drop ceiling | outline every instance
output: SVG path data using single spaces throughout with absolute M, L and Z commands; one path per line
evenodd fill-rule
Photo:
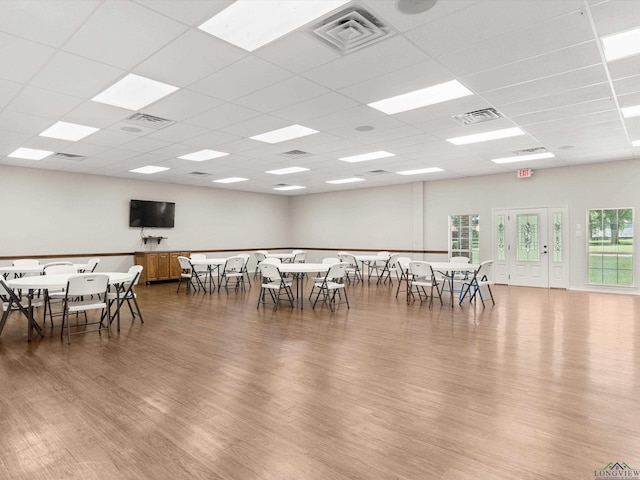
M 600 38 L 640 26 L 640 2 L 624 0 L 441 0 L 421 14 L 402 14 L 394 0 L 358 0 L 348 4 L 373 15 L 389 31 L 371 45 L 345 53 L 335 49 L 312 34 L 321 18 L 250 53 L 196 28 L 233 2 L 227 1 L 144 0 L 124 1 L 0 1 L 0 164 L 236 190 L 295 195 L 508 172 L 523 168 L 539 169 L 639 158 L 640 148 L 631 145 L 640 139 L 640 117 L 623 119 L 620 109 L 640 104 L 640 54 L 605 63 Z M 97 103 L 90 99 L 131 73 L 179 87 L 175 92 L 137 111 Z M 389 116 L 370 107 L 369 103 L 456 79 L 474 94 Z M 39 134 L 60 120 L 101 129 L 77 142 L 43 137 Z M 456 147 L 445 139 L 513 127 L 520 127 L 526 135 Z M 302 125 L 319 132 L 273 145 L 249 138 L 294 124 Z M 513 152 L 541 147 L 554 154 L 555 158 L 497 165 L 491 159 L 515 156 Z M 463 125 L 455 116 L 490 108 L 495 109 L 502 118 Z M 40 161 L 7 157 L 20 147 L 56 152 Z M 337 159 L 378 151 L 393 152 L 394 156 L 351 164 Z M 177 158 L 206 149 L 230 154 L 199 163 Z M 168 120 L 166 126 L 138 123 L 130 118 L 137 113 Z M 141 175 L 129 171 L 147 165 L 169 168 L 154 175 Z M 412 176 L 399 175 L 395 172 L 437 167 L 443 171 Z M 308 170 L 284 176 L 265 172 L 299 166 Z M 299 190 L 273 191 L 280 183 L 307 187 Z M 247 178 L 244 182 L 223 184 L 212 181 L 229 177 Z M 365 179 L 356 183 L 333 184 L 325 182 L 354 177 Z M 335 17 L 341 8 L 325 16 Z

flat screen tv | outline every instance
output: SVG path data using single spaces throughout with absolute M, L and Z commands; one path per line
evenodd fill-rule
M 140 227 L 173 228 L 175 216 L 175 203 L 169 202 L 150 201 L 142 200 L 136 200 L 132 199 L 130 202 L 130 208 L 129 227 Z

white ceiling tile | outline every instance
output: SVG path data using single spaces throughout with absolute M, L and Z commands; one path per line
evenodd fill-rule
M 297 76 L 289 78 L 258 91 L 235 100 L 234 103 L 263 112 L 269 112 L 292 105 L 328 93 L 328 89 L 303 78 Z
M 551 110 L 569 105 L 592 101 L 596 99 L 606 99 L 610 101 L 612 95 L 609 83 L 603 83 L 562 92 L 547 96 L 535 98 L 501 106 L 500 112 L 512 118 L 516 123 L 521 121 L 514 116 L 545 110 Z
M 616 110 L 615 103 L 609 98 L 604 98 L 581 103 L 573 104 L 560 107 L 548 110 L 543 110 L 531 113 L 514 116 L 512 120 L 523 126 L 555 120 L 567 119 L 573 117 L 608 111 Z
M 584 43 L 512 63 L 464 77 L 463 83 L 477 93 L 481 93 L 555 75 L 590 66 L 601 65 L 601 57 L 595 40 Z
M 75 32 L 99 5 L 98 1 L 85 0 L 81 2 L 69 0 L 31 0 L 27 1 L 0 1 L 0 31 L 6 32 L 16 36 L 57 47 L 62 46 L 67 39 Z
M 0 131 L 5 130 L 12 132 L 23 133 L 34 135 L 39 134 L 54 123 L 50 118 L 36 116 L 5 110 L 0 112 Z
M 608 63 L 608 68 L 612 79 L 616 80 L 628 77 L 636 76 L 640 70 L 640 55 L 633 56 L 613 61 Z
M 187 27 L 134 3 L 119 1 L 110 1 L 102 3 L 99 8 L 90 18 L 73 36 L 64 46 L 64 50 L 89 58 L 98 59 L 103 62 L 126 70 L 130 69 L 156 51 L 188 29 Z
M 0 111 L 18 94 L 22 87 L 18 82 L 12 82 L 0 79 Z
M 304 76 L 330 89 L 339 89 L 418 63 L 422 63 L 430 58 L 402 36 L 396 36 L 350 54 L 304 73 Z M 386 61 L 379 61 L 382 57 Z
M 113 130 L 103 129 L 83 139 L 83 142 L 94 145 L 110 147 L 118 147 L 137 138 L 133 135 Z
M 633 0 L 611 0 L 604 2 L 600 2 L 590 7 L 595 25 L 599 36 L 605 36 L 631 29 L 636 28 L 640 26 L 640 2 Z
M 147 136 L 145 136 L 125 143 L 120 146 L 125 149 L 143 153 L 148 152 L 152 152 L 157 155 L 156 151 L 161 149 L 172 144 L 168 142 Z
M 190 89 L 216 98 L 231 101 L 244 96 L 290 77 L 292 74 L 286 70 L 254 56 L 247 56 L 235 63 L 190 86 Z
M 463 76 L 498 67 L 502 65 L 545 54 L 581 43 L 593 40 L 593 36 L 587 16 L 578 12 L 556 18 L 549 21 L 476 43 L 469 48 L 437 57 L 439 61 L 456 75 Z M 562 36 L 557 34 L 563 32 Z
M 182 89 L 144 108 L 144 112 L 148 114 L 176 121 L 181 121 L 210 110 L 223 104 L 223 101 L 201 94 L 187 90 Z
M 81 97 L 93 97 L 124 76 L 125 72 L 120 69 L 65 52 L 59 51 L 48 64 L 37 73 L 31 82 L 31 85 L 66 94 Z
M 432 56 L 439 56 L 449 53 L 473 47 L 483 41 L 525 30 L 531 26 L 570 12 L 579 10 L 582 6 L 582 1 L 527 2 L 507 0 L 484 0 L 463 10 L 428 23 L 413 30 L 406 35 Z
M 355 127 L 364 125 L 371 126 L 375 128 L 392 127 L 396 127 L 404 124 L 391 116 L 389 116 L 367 106 L 359 106 L 353 108 L 332 114 L 308 120 L 305 126 L 321 131 L 329 131 L 333 129 L 349 126 Z
M 613 83 L 616 94 L 619 96 L 632 93 L 640 92 L 640 75 L 636 76 L 630 77 L 614 81 Z
M 56 50 L 49 47 L 2 33 L 0 33 L 0 62 L 0 78 L 7 80 L 24 83 L 28 82 L 43 66 L 52 56 Z
M 8 110 L 44 117 L 57 118 L 66 114 L 85 101 L 79 97 L 71 96 L 39 88 L 27 86 L 11 101 L 7 107 Z
M 211 131 L 211 132 L 188 139 L 183 142 L 186 145 L 188 145 L 205 148 L 214 147 L 221 144 L 230 143 L 241 139 L 240 136 L 218 131 Z
M 139 4 L 163 14 L 169 18 L 182 22 L 191 26 L 198 26 L 231 4 L 234 0 L 209 0 L 205 1 L 199 0 L 136 0 Z
M 224 128 L 238 123 L 243 122 L 260 115 L 260 113 L 241 106 L 228 103 L 189 118 L 184 122 L 190 124 L 200 126 L 214 130 Z
M 184 123 L 177 123 L 163 128 L 149 134 L 148 137 L 170 142 L 182 142 L 194 137 L 196 137 L 205 134 L 209 130 L 204 128 L 186 124 Z
M 537 79 L 530 81 L 483 93 L 482 96 L 495 106 L 499 107 L 505 104 L 513 103 L 524 100 L 547 96 L 591 85 L 601 84 L 607 82 L 606 71 L 600 66 L 596 65 L 548 77 Z
M 273 115 L 290 121 L 293 123 L 301 123 L 306 120 L 340 112 L 358 105 L 358 103 L 338 93 L 332 92 L 280 109 L 274 111 Z
M 131 116 L 132 111 L 88 100 L 74 109 L 65 116 L 65 121 L 84 125 L 88 125 L 100 128 L 105 128 L 115 123 Z
M 339 53 L 333 50 L 316 39 L 311 37 L 308 32 L 296 32 L 279 40 L 259 49 L 255 53 L 257 56 L 275 64 L 280 65 L 294 73 L 301 73 L 322 65 L 341 57 Z
M 181 87 L 186 87 L 236 62 L 247 55 L 245 51 L 199 30 L 189 30 L 135 68 L 135 73 L 150 78 L 173 85 Z M 189 55 L 184 52 L 197 52 L 197 54 Z

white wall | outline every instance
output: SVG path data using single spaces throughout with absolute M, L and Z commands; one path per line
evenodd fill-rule
M 289 215 L 290 197 L 124 179 L 4 166 L 0 166 L 0 190 L 3 201 L 3 221 L 0 227 L 0 256 L 22 256 L 73 253 L 97 253 L 130 252 L 142 250 L 189 250 L 261 248 L 289 246 L 291 237 Z M 160 244 L 142 244 L 139 228 L 129 228 L 129 199 L 169 201 L 176 203 L 175 229 L 145 229 L 145 234 L 169 237 Z M 115 269 L 127 268 L 132 263 L 133 257 L 104 257 L 101 263 Z
M 640 189 L 637 184 L 640 177 L 640 164 L 633 160 L 535 171 L 531 179 L 517 179 L 515 173 L 425 182 L 422 198 L 415 194 L 415 184 L 295 197 L 292 207 L 292 219 L 294 223 L 294 244 L 303 247 L 333 247 L 386 249 L 447 250 L 448 237 L 447 224 L 449 214 L 479 214 L 481 225 L 480 237 L 481 259 L 493 258 L 491 242 L 491 209 L 496 208 L 513 208 L 555 206 L 567 206 L 569 210 L 569 235 L 570 273 L 569 284 L 571 288 L 585 288 L 587 283 L 586 246 L 586 213 L 587 209 L 609 207 L 614 208 L 635 207 L 636 219 L 640 213 Z M 423 242 L 420 248 L 410 241 L 420 237 L 411 231 L 416 221 L 415 214 L 422 212 L 424 219 Z M 640 262 L 636 258 L 634 276 L 636 284 L 640 284 Z M 575 236 L 578 223 L 582 226 L 583 236 Z M 430 258 L 442 260 L 441 255 Z

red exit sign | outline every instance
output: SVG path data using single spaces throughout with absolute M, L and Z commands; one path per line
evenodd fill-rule
M 518 178 L 530 178 L 533 174 L 533 170 L 528 168 L 526 169 L 522 169 L 518 170 L 517 175 Z

